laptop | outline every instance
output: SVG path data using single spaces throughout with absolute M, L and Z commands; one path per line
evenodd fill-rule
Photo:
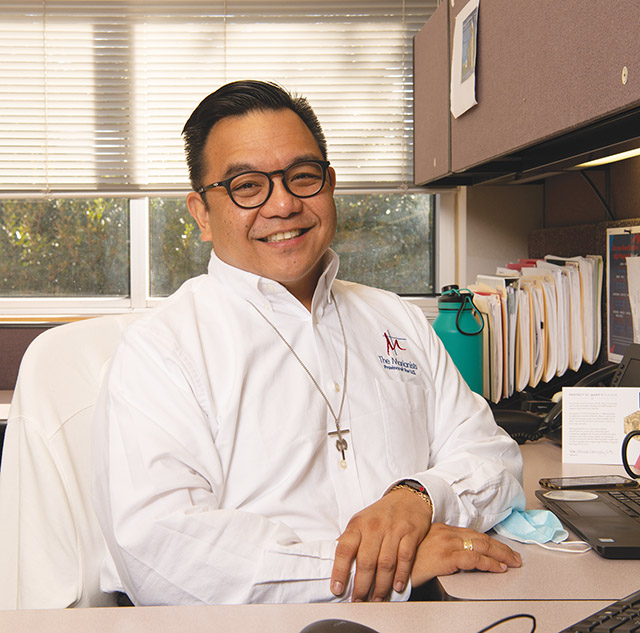
M 580 538 L 590 544 L 597 553 L 606 558 L 619 559 L 640 559 L 640 488 L 606 490 L 596 489 L 566 490 L 537 490 L 535 494 L 545 507 L 557 515 L 561 522 L 573 531 Z

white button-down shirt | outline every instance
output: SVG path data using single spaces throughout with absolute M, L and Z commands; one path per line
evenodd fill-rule
M 94 492 L 96 509 L 113 560 L 106 563 L 102 588 L 125 590 L 136 604 L 303 602 L 335 600 L 329 586 L 337 538 L 355 513 L 378 500 L 395 481 L 411 477 L 426 486 L 434 504 L 434 520 L 484 531 L 507 516 L 512 507 L 524 508 L 520 449 L 495 423 L 486 402 L 469 390 L 420 310 L 388 292 L 336 280 L 338 257 L 329 251 L 325 270 L 314 295 L 311 314 L 281 284 L 231 267 L 212 255 L 208 274 L 192 279 L 158 308 L 134 322 L 115 355 L 98 404 L 94 440 Z M 340 424 L 347 442 L 345 469 L 336 446 L 336 424 L 326 401 L 337 415 L 346 388 Z

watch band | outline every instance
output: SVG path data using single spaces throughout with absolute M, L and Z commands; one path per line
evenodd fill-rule
M 425 487 L 417 481 L 408 479 L 401 481 L 392 487 L 390 491 L 398 489 L 407 489 L 421 497 L 429 506 L 431 510 L 431 514 L 433 515 L 433 504 L 431 500 Z

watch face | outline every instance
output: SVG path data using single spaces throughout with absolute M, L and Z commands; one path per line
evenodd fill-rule
M 424 486 L 418 482 L 414 480 L 403 480 L 401 483 L 408 486 L 417 491 L 424 494 L 428 494 Z

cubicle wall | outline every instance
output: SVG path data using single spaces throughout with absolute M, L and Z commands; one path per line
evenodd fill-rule
M 415 184 L 473 184 L 511 173 L 524 174 L 536 164 L 542 165 L 560 158 L 558 143 L 548 144 L 552 140 L 570 136 L 573 145 L 579 131 L 591 127 L 593 134 L 603 138 L 579 137 L 587 149 L 637 137 L 639 131 L 626 121 L 640 106 L 640 83 L 638 79 L 640 48 L 637 26 L 640 22 L 640 4 L 634 0 L 617 0 L 613 2 L 585 2 L 581 0 L 488 0 L 479 4 L 475 90 L 477 105 L 454 119 L 450 111 L 449 90 L 453 37 L 456 20 L 469 2 L 442 2 L 414 41 L 415 111 Z M 609 126 L 614 118 L 622 122 Z
M 619 227 L 636 226 L 640 223 L 640 219 L 631 219 L 602 222 L 563 227 L 556 227 L 532 231 L 529 237 L 529 252 L 531 257 L 540 258 L 548 254 L 559 254 L 569 257 L 587 253 L 602 256 L 606 266 L 607 248 L 607 229 Z M 608 338 L 607 317 L 607 289 L 606 276 L 601 299 L 602 319 L 602 344 L 599 357 L 594 364 L 594 368 L 602 367 L 609 364 L 607 345 Z
M 57 324 L 32 324 L 28 323 L 20 324 L 9 323 L 0 325 L 0 464 L 7 417 L 10 394 L 13 390 L 15 385 L 21 360 L 24 353 L 29 345 L 37 336 Z
M 5 390 L 13 390 L 16 380 L 21 359 L 28 346 L 36 336 L 53 326 L 48 324 L 0 324 L 0 355 L 1 359 L 0 366 L 0 391 Z

